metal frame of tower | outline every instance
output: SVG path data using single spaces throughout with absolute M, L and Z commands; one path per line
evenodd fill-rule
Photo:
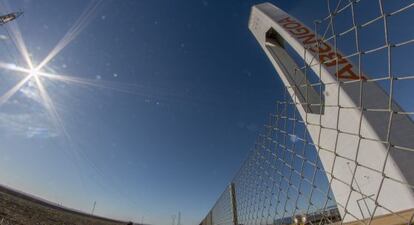
M 173 215 L 171 216 L 172 220 L 172 225 L 176 225 L 175 224 L 176 215 Z
M 181 213 L 179 210 L 177 220 L 177 225 L 181 225 Z
M 95 210 L 97 202 L 95 201 L 94 200 L 93 206 L 91 211 L 91 215 L 94 215 Z
M 375 207 L 375 216 L 386 215 L 390 213 L 414 208 L 414 196 L 412 188 L 414 181 L 414 166 L 412 154 L 408 151 L 401 151 L 401 148 L 414 149 L 414 124 L 410 117 L 402 113 L 392 112 L 404 112 L 376 82 L 365 82 L 369 77 L 361 71 L 334 46 L 320 37 L 309 27 L 277 7 L 269 3 L 256 5 L 252 8 L 249 24 L 249 28 L 272 63 L 295 104 L 307 128 L 309 134 L 318 151 L 319 156 L 329 181 L 333 193 L 344 222 L 348 222 L 373 217 L 367 213 Z M 318 92 L 307 78 L 285 47 L 288 44 L 302 58 L 305 63 L 317 76 L 324 88 L 324 92 Z M 361 198 L 365 203 L 367 209 L 361 209 Z M 364 185 L 358 185 L 360 181 L 364 181 Z M 389 109 L 383 111 L 379 109 Z

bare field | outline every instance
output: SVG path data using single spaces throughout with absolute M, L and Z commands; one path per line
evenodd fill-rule
M 46 203 L 42 203 L 29 197 L 16 194 L 9 190 L 4 189 L 0 187 L 0 225 L 122 225 L 120 224 L 126 225 L 126 222 L 114 221 L 107 219 L 95 217 L 80 213 L 58 208 L 57 206 L 53 206 Z

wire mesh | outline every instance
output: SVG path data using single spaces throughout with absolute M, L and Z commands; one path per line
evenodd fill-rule
M 231 224 L 233 219 L 232 212 L 231 199 L 230 192 L 229 188 L 226 188 L 226 189 L 222 194 L 216 203 L 212 210 L 212 223 L 215 224 L 220 225 Z
M 312 25 L 316 33 L 322 34 L 316 47 L 324 43 L 330 43 L 334 48 L 336 57 L 328 60 L 314 60 L 308 61 L 301 56 L 295 58 L 299 66 L 297 70 L 305 74 L 310 82 L 304 82 L 303 87 L 316 89 L 322 97 L 320 102 L 300 101 L 297 96 L 292 96 L 288 90 L 301 88 L 296 86 L 286 86 L 281 100 L 276 103 L 276 112 L 269 116 L 269 121 L 265 126 L 249 156 L 231 182 L 235 188 L 235 201 L 231 201 L 231 194 L 228 187 L 202 222 L 203 225 L 220 224 L 260 224 L 414 224 L 414 211 L 411 207 L 396 212 L 386 204 L 385 198 L 394 198 L 390 194 L 394 190 L 386 190 L 386 184 L 395 183 L 413 191 L 414 187 L 413 180 L 414 172 L 405 173 L 406 179 L 400 179 L 389 172 L 392 163 L 390 158 L 396 159 L 397 163 L 414 163 L 414 147 L 409 137 L 414 138 L 414 134 L 409 134 L 410 130 L 400 130 L 396 124 L 402 120 L 408 123 L 413 123 L 414 113 L 414 101 L 412 97 L 414 85 L 414 77 L 411 64 L 414 57 L 414 30 L 410 24 L 414 16 L 414 1 L 358 0 L 328 0 L 323 4 L 327 10 L 327 16 L 315 21 Z M 339 69 L 338 64 L 343 58 L 352 61 L 356 68 L 358 79 L 338 79 L 333 83 L 322 82 L 321 73 L 317 73 L 317 68 L 330 63 L 336 64 L 336 75 Z M 333 85 L 339 89 L 348 88 L 358 94 L 358 102 L 355 106 L 343 104 L 340 100 L 341 91 L 335 92 L 337 101 L 327 102 L 323 98 L 333 93 L 328 93 L 329 85 Z M 373 142 L 386 146 L 386 154 L 374 164 L 362 159 L 371 153 L 362 147 L 368 142 Z M 365 117 L 374 120 L 383 120 L 383 126 L 377 137 L 371 137 L 362 125 Z M 320 119 L 315 122 L 308 119 L 310 112 L 306 111 L 305 116 L 301 116 L 297 108 L 305 106 L 320 105 Z M 384 99 L 378 99 L 374 105 L 368 91 L 371 84 L 379 85 L 388 97 Z M 323 121 L 323 110 L 336 110 L 336 119 L 335 126 L 326 126 Z M 350 190 L 347 196 L 335 196 L 331 188 L 336 182 Z M 351 110 L 359 112 L 360 116 L 352 121 L 342 121 L 342 116 Z M 335 134 L 332 139 L 333 147 L 328 147 L 320 141 L 331 131 Z M 329 167 L 324 166 L 319 157 L 323 154 L 329 154 L 331 158 Z M 375 179 L 379 181 L 373 189 L 366 194 L 367 183 Z M 335 175 L 338 168 L 349 172 L 349 179 Z M 341 142 L 341 136 L 347 136 L 355 140 L 355 145 Z M 308 129 L 319 129 L 318 140 L 312 139 Z M 350 130 L 343 129 L 343 123 L 356 123 L 357 129 Z M 353 200 L 359 207 L 358 215 L 350 209 Z M 346 162 L 345 167 L 339 167 L 341 161 Z M 335 197 L 347 200 L 337 201 Z

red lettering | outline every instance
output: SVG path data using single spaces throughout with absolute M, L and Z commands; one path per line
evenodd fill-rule
M 336 73 L 336 76 L 340 79 L 344 79 L 357 80 L 361 79 L 365 80 L 367 79 L 363 76 L 361 76 L 361 77 L 354 73 L 353 69 L 352 71 L 352 65 L 350 64 L 348 64 L 345 66 Z
M 283 25 L 284 28 L 289 29 L 295 29 L 301 27 L 301 24 L 300 24 L 296 22 L 290 22 L 292 23 L 287 23 Z
M 366 80 L 365 76 L 358 76 L 353 70 L 353 66 L 341 55 L 332 51 L 332 47 L 327 43 L 316 39 L 316 35 L 307 28 L 289 17 L 285 17 L 277 22 L 280 24 L 299 40 L 305 45 L 308 45 L 310 51 L 314 52 L 319 54 L 320 63 L 328 67 L 331 67 L 337 65 L 344 64 L 346 65 L 339 69 L 335 75 L 340 79 L 359 80 L 359 79 Z M 315 46 L 316 42 L 320 42 L 319 46 Z
M 320 55 L 319 58 L 321 63 L 325 63 L 325 65 L 329 67 L 334 66 L 337 64 L 345 64 L 349 62 L 340 55 L 340 54 L 332 52 L 331 52 L 325 55 Z M 328 61 L 330 62 L 327 62 Z
M 310 31 L 305 27 L 301 27 L 296 29 L 290 30 L 288 31 L 294 35 L 301 35 L 308 34 Z
M 278 23 L 283 23 L 296 22 L 292 20 L 291 21 L 290 17 L 286 17 L 286 18 L 279 20 Z
M 325 53 L 331 51 L 331 49 L 330 45 L 324 42 L 321 42 L 321 43 L 318 48 L 318 52 L 321 53 Z M 309 48 L 310 51 L 315 52 L 317 51 L 313 48 Z
M 315 34 L 311 34 L 313 33 L 306 35 L 298 37 L 296 38 L 301 39 L 306 39 L 302 41 L 304 42 L 303 43 L 307 45 L 316 43 Z

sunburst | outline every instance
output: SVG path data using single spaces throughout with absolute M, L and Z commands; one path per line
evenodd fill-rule
M 72 41 L 76 38 L 92 19 L 103 0 L 98 1 L 92 1 L 86 8 L 74 24 L 57 44 L 38 65 L 34 64 L 27 48 L 22 34 L 18 26 L 15 22 L 8 24 L 6 28 L 11 38 L 26 66 L 18 66 L 12 63 L 0 62 L 0 68 L 7 70 L 16 72 L 23 75 L 23 78 L 16 84 L 2 95 L 0 97 L 0 107 L 6 103 L 20 90 L 29 82 L 33 82 L 39 93 L 40 94 L 41 102 L 51 118 L 55 126 L 65 133 L 67 137 L 69 137 L 54 104 L 42 80 L 45 79 L 49 79 L 67 82 L 78 83 L 95 86 L 99 86 L 99 84 L 95 84 L 91 80 L 68 76 L 48 72 L 44 71 L 48 64 Z
M 59 53 L 73 41 L 90 22 L 103 2 L 102 0 L 92 0 L 74 24 L 56 45 L 38 65 L 34 63 L 16 21 L 6 24 L 6 28 L 10 37 L 24 62 L 24 66 L 17 65 L 14 63 L 0 61 L 0 68 L 12 72 L 13 76 L 17 74 L 22 77 L 15 85 L 2 94 L 0 92 L 0 108 L 10 101 L 13 96 L 28 85 L 35 88 L 39 94 L 39 101 L 47 112 L 56 129 L 62 134 L 68 145 L 68 147 L 71 151 L 67 152 L 72 157 L 74 165 L 78 168 L 80 177 L 82 177 L 81 169 L 78 162 L 83 159 L 102 179 L 108 180 L 112 180 L 112 177 L 104 176 L 102 170 L 84 152 L 77 149 L 77 147 L 68 131 L 66 130 L 65 125 L 55 106 L 55 104 L 48 91 L 47 87 L 44 83 L 49 80 L 63 82 L 67 84 L 84 85 L 92 87 L 103 88 L 129 94 L 148 97 L 152 95 L 143 91 L 137 91 L 135 85 L 118 83 L 107 81 L 81 78 L 80 76 L 72 76 L 57 73 L 48 66 Z M 111 191 L 115 190 L 116 194 L 125 197 L 124 193 L 115 186 L 109 186 Z M 138 205 L 135 201 L 128 198 L 133 204 Z M 0 3 L 0 8 L 8 8 Z M 117 182 L 110 182 L 114 184 Z

